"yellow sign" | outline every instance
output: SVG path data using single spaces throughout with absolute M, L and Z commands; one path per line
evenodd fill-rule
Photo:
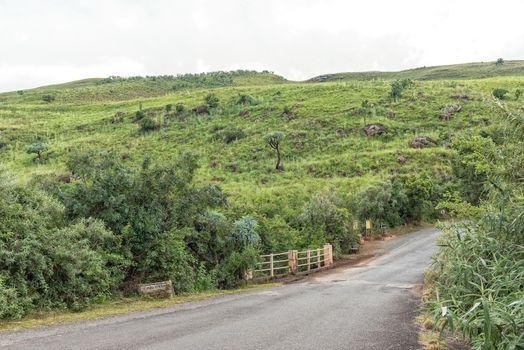
M 366 224 L 366 229 L 369 230 L 371 229 L 371 222 L 370 220 L 366 220 L 365 226 Z
M 353 229 L 354 231 L 358 231 L 359 227 L 359 221 L 357 220 L 356 219 L 353 223 Z

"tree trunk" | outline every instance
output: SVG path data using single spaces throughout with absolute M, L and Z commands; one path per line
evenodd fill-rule
M 276 147 L 277 156 L 276 169 L 277 170 L 281 169 L 280 168 L 281 157 L 280 152 L 278 147 Z

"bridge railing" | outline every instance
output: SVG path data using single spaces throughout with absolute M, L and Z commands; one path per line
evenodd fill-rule
M 248 274 L 248 279 L 273 278 L 293 274 L 298 274 L 307 273 L 325 268 L 333 264 L 333 256 L 331 244 L 325 244 L 323 248 L 309 249 L 301 251 L 295 250 L 290 250 L 286 252 L 278 253 L 273 253 L 260 256 L 260 260 L 257 264 L 256 268 Z

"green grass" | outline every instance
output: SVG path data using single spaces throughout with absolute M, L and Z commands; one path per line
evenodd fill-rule
M 21 183 L 28 183 L 34 174 L 51 174 L 57 176 L 65 173 L 65 161 L 74 152 L 109 150 L 125 155 L 129 162 L 139 164 L 146 155 L 159 162 L 170 161 L 177 152 L 189 149 L 200 155 L 200 166 L 196 181 L 201 184 L 213 183 L 230 193 L 229 210 L 234 217 L 249 214 L 268 219 L 283 236 L 290 230 L 299 210 L 311 195 L 330 186 L 335 186 L 343 198 L 351 198 L 372 183 L 396 174 L 414 174 L 425 172 L 440 178 L 451 176 L 450 166 L 452 151 L 446 148 L 447 126 L 439 117 L 444 106 L 461 103 L 462 111 L 453 115 L 450 122 L 452 134 L 467 133 L 490 124 L 496 110 L 490 92 L 497 87 L 507 88 L 512 99 L 515 89 L 524 87 L 524 77 L 501 77 L 478 80 L 452 80 L 418 81 L 395 103 L 388 99 L 390 81 L 350 81 L 310 84 L 288 82 L 270 73 L 251 74 L 237 76 L 232 86 L 212 88 L 197 87 L 185 90 L 163 91 L 161 83 L 147 79 L 100 84 L 92 80 L 30 90 L 22 95 L 15 93 L 0 94 L 0 144 L 5 144 L 0 150 L 2 167 L 17 175 Z M 209 115 L 195 115 L 188 113 L 178 117 L 164 118 L 162 110 L 165 105 L 181 103 L 189 109 L 200 104 L 210 91 L 220 98 L 220 107 Z M 284 172 L 274 172 L 275 155 L 263 141 L 263 136 L 270 131 L 282 131 L 286 136 L 282 148 Z M 132 118 L 140 106 L 163 126 L 156 131 L 142 133 Z M 46 163 L 34 164 L 32 155 L 26 154 L 25 148 L 38 140 L 45 141 L 50 149 Z M 417 135 L 428 135 L 437 141 L 438 146 L 425 149 L 411 149 L 408 144 Z M 367 138 L 362 128 L 371 123 L 379 123 L 388 127 L 388 135 Z M 246 136 L 229 144 L 219 138 L 220 130 L 241 129 Z M 257 104 L 242 106 L 236 104 L 239 94 L 249 94 L 257 100 Z M 366 118 L 357 113 L 364 99 L 374 106 Z M 293 106 L 296 118 L 291 120 L 282 114 L 284 108 Z M 44 92 L 57 95 L 53 103 L 42 102 L 41 96 Z M 125 119 L 120 123 L 110 122 L 116 112 L 125 112 Z M 513 109 L 522 106 L 522 101 L 506 100 Z M 118 93 L 118 99 L 105 93 L 113 87 Z M 400 153 L 408 161 L 402 165 L 396 162 Z M 468 95 L 468 100 L 456 100 L 453 95 Z M 239 116 L 242 110 L 248 110 L 249 116 Z M 395 112 L 395 118 L 388 118 L 388 112 Z M 100 100 L 90 98 L 99 95 Z

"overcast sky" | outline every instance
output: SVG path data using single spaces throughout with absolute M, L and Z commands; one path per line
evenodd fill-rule
M 171 74 L 240 69 L 271 70 L 290 79 L 299 80 L 330 72 L 373 70 L 396 70 L 421 66 L 478 61 L 490 61 L 500 57 L 507 59 L 524 59 L 524 0 L 358 0 L 114 0 L 0 0 L 0 92 L 91 77 Z

